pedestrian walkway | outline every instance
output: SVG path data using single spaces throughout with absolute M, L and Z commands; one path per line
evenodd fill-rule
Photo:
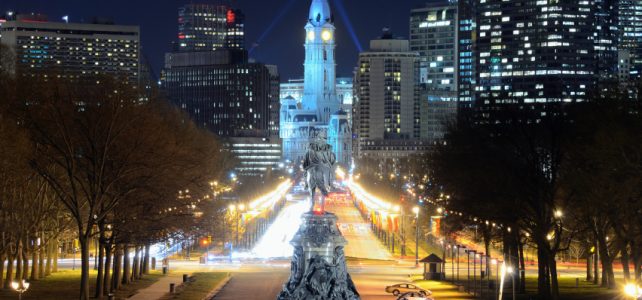
M 177 286 L 182 283 L 182 277 L 184 273 L 178 272 L 171 272 L 166 276 L 165 276 L 160 279 L 155 283 L 146 288 L 139 290 L 138 293 L 127 299 L 134 300 L 153 300 L 160 299 L 169 292 L 170 283 L 175 283 Z

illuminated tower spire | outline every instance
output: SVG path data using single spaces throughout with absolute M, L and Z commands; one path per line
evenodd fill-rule
M 333 20 L 327 0 L 312 0 L 307 23 L 305 27 L 306 32 L 305 47 L 304 78 L 304 93 L 302 103 L 304 109 L 316 111 L 320 122 L 327 122 L 331 114 L 335 112 L 339 109 L 339 103 L 335 90 L 336 80 L 334 52 L 335 52 L 335 41 L 334 36 L 335 28 L 333 24 Z

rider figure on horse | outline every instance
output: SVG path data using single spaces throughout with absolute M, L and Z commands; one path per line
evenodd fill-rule
M 334 168 L 334 164 L 336 163 L 336 156 L 332 151 L 330 145 L 326 143 L 326 133 L 322 130 L 313 141 L 311 141 L 304 159 L 303 167 L 306 172 L 306 184 L 310 194 L 311 202 L 310 211 L 313 211 L 315 202 L 314 199 L 316 188 L 319 188 L 322 194 L 321 201 L 321 212 L 323 212 L 325 199 L 332 185 Z

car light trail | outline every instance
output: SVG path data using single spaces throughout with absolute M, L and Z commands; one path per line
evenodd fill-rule
M 302 214 L 306 212 L 309 208 L 309 202 L 305 200 L 285 207 L 256 245 L 252 251 L 246 255 L 239 253 L 238 257 L 246 256 L 252 258 L 267 258 L 290 257 L 293 252 L 293 248 L 289 243 L 294 236 L 300 225 Z
M 291 180 L 286 180 L 279 185 L 276 189 L 256 199 L 249 204 L 250 209 L 255 210 L 261 210 L 266 209 L 272 206 L 285 195 L 292 185 Z
M 392 204 L 388 202 L 382 200 L 368 193 L 360 186 L 351 179 L 347 182 L 349 187 L 354 194 L 357 199 L 363 202 L 366 207 L 370 210 L 389 210 L 392 208 Z

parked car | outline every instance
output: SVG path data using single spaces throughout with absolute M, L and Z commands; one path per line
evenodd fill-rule
M 413 284 L 409 283 L 401 283 L 399 284 L 392 285 L 386 287 L 385 290 L 387 293 L 391 293 L 395 296 L 409 292 L 415 292 L 421 294 L 425 296 L 429 296 L 433 293 L 428 290 L 423 289 Z
M 427 296 L 422 293 L 416 292 L 408 292 L 403 294 L 402 294 L 396 299 L 399 300 L 435 300 L 432 298 Z

